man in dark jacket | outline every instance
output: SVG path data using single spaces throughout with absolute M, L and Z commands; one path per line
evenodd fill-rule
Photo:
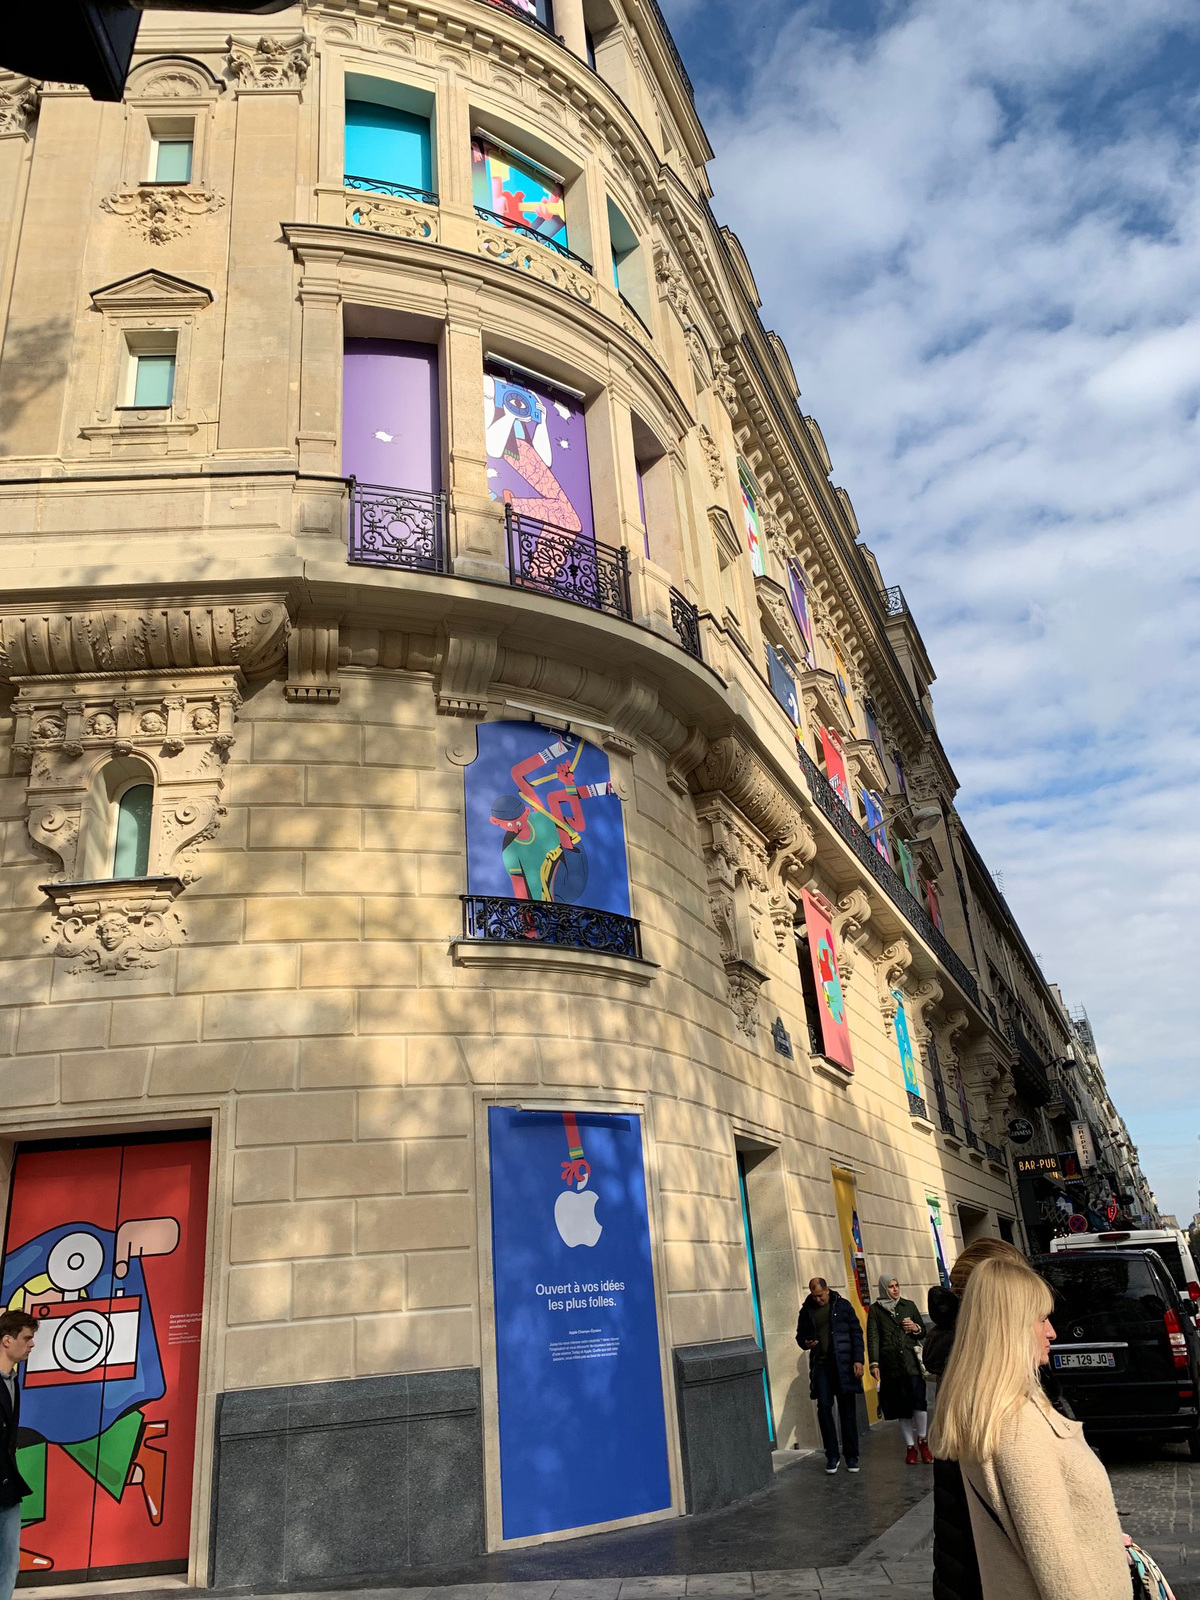
M 840 1423 L 841 1443 L 849 1473 L 859 1472 L 859 1445 L 857 1419 L 857 1395 L 861 1393 L 865 1354 L 862 1326 L 851 1304 L 828 1286 L 824 1278 L 813 1278 L 809 1284 L 809 1294 L 799 1312 L 796 1342 L 810 1353 L 810 1395 L 817 1403 L 819 1425 L 827 1462 L 826 1473 L 837 1473 L 839 1462 L 839 1439 L 834 1417 L 835 1404 Z
M 21 1500 L 30 1490 L 17 1469 L 16 1456 L 20 1406 L 20 1394 L 16 1370 L 18 1363 L 26 1359 L 33 1345 L 36 1323 L 29 1314 L 18 1311 L 5 1311 L 0 1316 L 0 1600 L 11 1600 L 20 1561 Z

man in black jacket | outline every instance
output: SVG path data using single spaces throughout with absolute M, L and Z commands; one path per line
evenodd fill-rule
M 17 1469 L 16 1456 L 20 1406 L 20 1394 L 16 1370 L 17 1364 L 26 1359 L 33 1345 L 36 1323 L 32 1317 L 21 1311 L 5 1311 L 0 1316 L 0 1600 L 11 1600 L 19 1567 L 20 1551 L 20 1502 L 30 1490 Z
M 834 1419 L 835 1403 L 841 1430 L 841 1446 L 849 1473 L 859 1472 L 859 1444 L 857 1418 L 857 1395 L 861 1393 L 865 1354 L 862 1326 L 851 1304 L 830 1287 L 823 1278 L 813 1278 L 809 1284 L 809 1294 L 799 1313 L 796 1342 L 810 1353 L 810 1396 L 817 1401 L 819 1427 L 826 1456 L 826 1473 L 837 1473 L 839 1462 L 838 1429 Z

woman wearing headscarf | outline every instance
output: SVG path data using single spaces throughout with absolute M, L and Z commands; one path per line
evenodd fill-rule
M 933 1461 L 926 1436 L 928 1421 L 925 1383 L 917 1353 L 925 1330 L 917 1305 L 901 1296 L 899 1280 L 893 1275 L 884 1274 L 879 1281 L 880 1297 L 872 1303 L 867 1319 L 867 1346 L 871 1373 L 878 1385 L 880 1406 L 885 1419 L 899 1420 L 909 1466 Z
M 1129 1600 L 1134 1580 L 1106 1470 L 1085 1442 L 1082 1426 L 1058 1412 L 1043 1392 L 1038 1375 L 1056 1335 L 1050 1319 L 1053 1297 L 1048 1284 L 1024 1263 L 997 1256 L 976 1265 L 964 1290 L 952 1354 L 940 1386 L 933 1442 L 938 1459 L 958 1462 L 966 1494 L 985 1600 Z

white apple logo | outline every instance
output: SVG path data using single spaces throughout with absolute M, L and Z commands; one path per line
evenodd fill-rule
M 558 1195 L 554 1210 L 555 1223 L 560 1236 L 566 1245 L 572 1248 L 581 1245 L 592 1247 L 597 1243 L 603 1228 L 593 1213 L 599 1196 L 593 1192 L 578 1192 L 568 1189 Z

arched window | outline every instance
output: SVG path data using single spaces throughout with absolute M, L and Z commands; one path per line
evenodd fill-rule
M 147 875 L 149 858 L 150 834 L 153 806 L 153 786 L 149 783 L 136 783 L 126 788 L 117 802 L 115 833 L 111 876 L 115 879 L 138 878 Z
M 155 774 L 150 764 L 131 754 L 108 761 L 94 774 L 83 821 L 83 848 L 79 876 L 88 881 L 136 879 L 152 874 L 154 857 L 153 833 Z

